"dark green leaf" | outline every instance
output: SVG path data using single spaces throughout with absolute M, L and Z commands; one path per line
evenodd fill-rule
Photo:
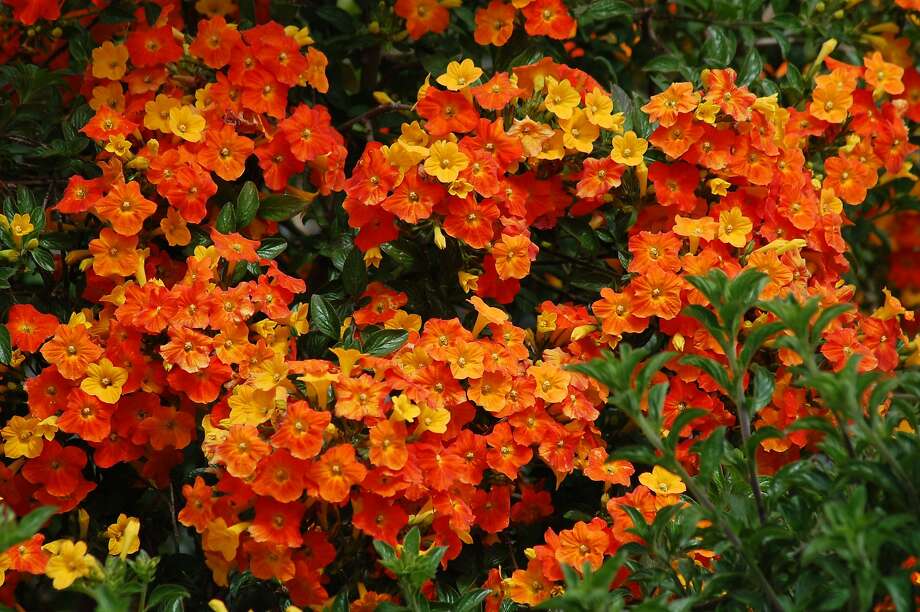
M 259 257 L 266 259 L 273 259 L 285 251 L 288 245 L 287 241 L 282 236 L 268 236 L 262 240 L 260 247 L 256 251 Z
M 310 304 L 310 310 L 311 328 L 316 330 L 333 340 L 338 340 L 340 336 L 341 323 L 337 312 L 321 294 L 315 294 L 311 297 Z
M 349 253 L 344 262 L 342 272 L 342 280 L 345 291 L 354 298 L 362 294 L 367 286 L 368 280 L 367 270 L 362 253 L 359 249 L 355 247 Z
M 238 230 L 247 227 L 255 217 L 260 205 L 258 191 L 255 185 L 252 181 L 247 181 L 243 186 L 238 196 L 236 203 L 236 226 Z
M 404 330 L 388 329 L 382 329 L 371 334 L 364 343 L 363 349 L 366 354 L 378 356 L 384 356 L 389 354 L 400 348 L 408 340 L 408 332 Z
M 275 221 L 283 221 L 287 220 L 303 211 L 308 202 L 297 197 L 287 194 L 278 194 L 269 196 L 262 200 L 258 212 L 258 216 L 266 220 Z
M 751 84 L 754 80 L 758 78 L 763 69 L 764 65 L 762 57 L 756 47 L 752 46 L 747 53 L 742 61 L 738 75 L 737 82 L 739 86 L 746 86 Z
M 0 323 L 0 364 L 7 365 L 11 364 L 12 355 L 11 338 L 8 330 L 6 326 Z
M 237 223 L 235 205 L 231 202 L 226 202 L 219 212 L 215 224 L 217 231 L 223 234 L 230 234 L 236 231 L 237 227 Z
M 752 412 L 756 412 L 768 405 L 771 401 L 775 386 L 775 375 L 771 372 L 762 366 L 756 364 L 752 367 L 753 373 L 753 393 L 750 400 L 751 404 L 750 408 Z

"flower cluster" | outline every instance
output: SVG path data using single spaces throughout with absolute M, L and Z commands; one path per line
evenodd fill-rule
M 529 36 L 545 36 L 558 40 L 572 39 L 575 35 L 577 24 L 563 0 L 513 0 L 509 3 L 501 0 L 492 0 L 487 6 L 476 9 L 474 40 L 481 45 L 504 46 L 513 35 L 517 14 L 522 16 L 524 29 Z M 461 5 L 461 0 L 397 0 L 394 8 L 397 15 L 406 20 L 406 29 L 411 39 L 418 39 L 427 33 L 439 34 L 445 31 L 450 23 L 450 10 Z

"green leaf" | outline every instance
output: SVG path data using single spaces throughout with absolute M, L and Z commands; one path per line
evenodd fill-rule
M 341 324 L 338 313 L 322 295 L 318 294 L 314 294 L 311 298 L 310 303 L 310 310 L 311 328 L 320 332 L 326 336 L 334 340 L 339 340 Z
M 187 589 L 177 584 L 160 584 L 150 594 L 147 601 L 147 609 L 153 609 L 159 607 L 164 610 L 178 602 L 191 596 Z
M 681 360 L 682 363 L 699 368 L 711 377 L 724 390 L 729 390 L 729 379 L 724 365 L 710 358 L 699 355 L 686 355 Z
M 609 20 L 616 17 L 631 16 L 635 13 L 635 9 L 629 4 L 622 0 L 595 0 L 575 10 L 575 15 L 581 28 Z
M 719 68 L 728 67 L 734 57 L 737 43 L 735 37 L 730 31 L 718 26 L 711 25 L 706 28 L 706 39 L 701 50 L 701 54 L 702 68 Z
M 237 227 L 237 218 L 235 207 L 232 202 L 226 202 L 219 212 L 215 224 L 217 231 L 223 234 L 230 234 L 236 231 Z
M 755 46 L 751 46 L 749 50 L 742 61 L 737 78 L 737 82 L 739 86 L 747 86 L 757 79 L 762 71 L 764 66 L 763 59 Z
M 308 203 L 306 200 L 287 194 L 277 194 L 269 196 L 262 200 L 259 208 L 258 215 L 263 219 L 273 221 L 285 221 L 302 212 Z
M 367 270 L 362 253 L 359 249 L 355 247 L 349 253 L 344 262 L 342 272 L 342 280 L 345 291 L 353 297 L 357 297 L 363 293 L 368 283 L 368 277 Z
M 262 240 L 260 247 L 256 251 L 259 257 L 266 259 L 273 259 L 285 251 L 288 245 L 287 241 L 282 236 L 269 236 Z
M 753 373 L 753 393 L 751 397 L 751 411 L 756 412 L 768 405 L 771 401 L 775 387 L 775 379 L 774 374 L 762 366 L 756 364 L 752 367 Z
M 725 427 L 719 427 L 712 432 L 704 441 L 696 444 L 693 448 L 696 453 L 700 456 L 700 476 L 708 481 L 712 480 L 714 474 L 721 462 L 725 451 Z
M 670 55 L 661 55 L 654 58 L 645 64 L 642 69 L 647 72 L 670 73 L 679 72 L 686 64 L 685 60 L 680 56 L 672 54 Z
M 39 247 L 30 252 L 32 260 L 40 267 L 50 272 L 54 272 L 55 268 L 54 258 L 50 251 L 47 248 Z
M 12 355 L 11 338 L 8 330 L 6 326 L 0 323 L 0 364 L 7 365 L 11 365 Z
M 364 343 L 363 352 L 370 355 L 381 356 L 387 355 L 395 351 L 404 345 L 408 338 L 408 332 L 404 330 L 392 329 L 383 329 L 370 334 Z
M 258 191 L 255 185 L 252 181 L 247 181 L 243 186 L 237 198 L 236 205 L 236 226 L 238 230 L 247 227 L 255 217 L 259 209 L 260 204 Z

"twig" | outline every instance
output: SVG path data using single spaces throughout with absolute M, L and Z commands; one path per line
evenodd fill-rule
M 337 130 L 341 132 L 347 129 L 356 123 L 363 122 L 371 119 L 381 114 L 393 111 L 409 111 L 413 108 L 411 105 L 398 103 L 380 105 L 369 110 L 362 114 L 352 118 L 337 126 Z

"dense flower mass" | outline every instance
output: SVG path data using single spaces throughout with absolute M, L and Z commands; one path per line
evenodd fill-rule
M 182 582 L 216 610 L 257 606 L 235 597 L 246 579 L 292 606 L 320 610 L 340 600 L 361 611 L 423 598 L 445 602 L 446 583 L 431 580 L 438 568 L 484 588 L 475 604 L 501 611 L 567 597 L 597 574 L 626 602 L 677 600 L 676 590 L 713 583 L 738 537 L 706 494 L 727 445 L 742 459 L 732 495 L 752 501 L 764 525 L 766 480 L 823 456 L 839 427 L 851 458 L 865 450 L 846 436 L 859 420 L 839 415 L 844 398 L 873 419 L 866 439 L 915 439 L 917 422 L 897 403 L 894 380 L 920 362 L 913 310 L 920 302 L 915 124 L 920 118 L 920 74 L 897 27 L 881 27 L 860 57 L 829 39 L 798 75 L 800 100 L 755 87 L 753 78 L 781 68 L 701 65 L 695 75 L 658 82 L 650 96 L 628 95 L 578 61 L 583 27 L 617 15 L 563 0 L 493 0 L 472 6 L 449 0 L 401 0 L 375 8 L 367 37 L 394 23 L 391 42 L 423 41 L 467 26 L 484 52 L 426 64 L 403 97 L 375 90 L 376 106 L 341 116 L 342 102 L 392 49 L 367 43 L 363 73 L 323 52 L 347 43 L 361 8 L 341 2 L 309 14 L 332 25 L 275 19 L 274 4 L 219 1 L 130 3 L 122 20 L 102 18 L 121 4 L 6 0 L 0 19 L 1 88 L 12 88 L 11 105 L 31 103 L 13 74 L 26 58 L 63 71 L 52 84 L 73 108 L 65 120 L 70 134 L 45 149 L 79 143 L 68 156 L 83 159 L 33 196 L 30 181 L 13 178 L 0 221 L 0 279 L 11 294 L 0 306 L 9 342 L 0 344 L 4 384 L 0 498 L 19 518 L 47 505 L 58 515 L 0 545 L 0 600 L 15 604 L 29 582 L 98 596 L 92 585 L 114 584 L 116 558 L 143 584 Z M 671 520 L 682 529 L 681 551 L 661 578 L 636 561 L 658 544 L 649 534 Z M 655 370 L 627 370 L 623 389 L 586 367 L 641 346 Z M 860 253 L 885 240 L 889 286 L 859 287 Z M 506 59 L 516 38 L 543 37 L 566 53 Z M 155 563 L 152 554 L 197 560 L 195 577 Z M 908 581 L 920 589 L 913 552 L 890 553 Z M 800 329 L 780 305 L 814 305 Z M 833 397 L 831 379 L 869 381 Z M 58 21 L 86 37 L 62 44 Z M 610 33 L 608 39 L 627 60 L 634 47 Z M 408 563 L 434 559 L 418 582 Z M 797 594 L 771 592 L 762 601 L 789 603 Z M 567 254 L 565 244 L 592 249 L 593 256 Z M 752 296 L 736 287 L 760 277 Z M 591 282 L 565 278 L 588 268 Z M 43 302 L 41 285 L 61 287 Z M 659 594 L 649 580 L 675 583 Z M 716 525 L 732 545 L 715 544 Z M 864 604 L 892 601 L 874 593 Z

